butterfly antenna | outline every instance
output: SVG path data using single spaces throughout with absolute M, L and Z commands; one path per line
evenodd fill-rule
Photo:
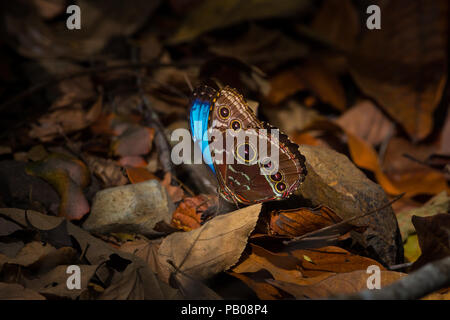
M 193 92 L 194 89 L 193 88 L 192 83 L 191 83 L 189 78 L 188 77 L 186 72 L 183 72 L 183 75 L 184 79 L 186 82 L 191 92 Z

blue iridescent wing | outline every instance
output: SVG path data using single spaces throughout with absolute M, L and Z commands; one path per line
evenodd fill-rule
M 210 118 L 210 113 L 213 108 L 215 99 L 218 93 L 214 89 L 205 86 L 201 86 L 194 91 L 192 97 L 190 104 L 189 121 L 192 137 L 195 144 L 201 149 L 205 163 L 207 163 L 213 172 L 216 173 L 212 162 L 210 149 L 209 147 L 209 143 L 206 132 L 207 132 Z

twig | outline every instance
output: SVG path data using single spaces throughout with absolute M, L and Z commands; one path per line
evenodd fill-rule
M 450 286 L 450 256 L 443 259 L 427 264 L 409 275 L 402 278 L 388 286 L 378 290 L 365 290 L 356 294 L 343 296 L 338 296 L 337 299 L 371 300 L 405 300 L 418 299 L 443 288 Z

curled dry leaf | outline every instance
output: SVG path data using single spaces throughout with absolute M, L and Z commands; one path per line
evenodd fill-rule
M 278 235 L 291 237 L 296 237 L 321 228 L 332 225 L 338 222 L 342 221 L 331 209 L 324 206 L 314 209 L 305 208 L 286 210 L 278 210 L 271 213 L 269 228 L 269 235 Z
M 236 24 L 243 21 L 260 19 L 272 17 L 280 17 L 290 15 L 305 9 L 311 4 L 309 0 L 296 1 L 294 0 L 284 1 L 281 3 L 275 3 L 267 0 L 259 1 L 251 0 L 243 2 L 235 0 L 231 1 L 211 1 L 203 2 L 197 7 L 189 13 L 185 20 L 175 34 L 170 40 L 171 43 L 178 43 L 191 40 L 203 33 L 213 30 Z M 215 11 L 215 15 L 210 13 Z
M 200 281 L 205 280 L 218 273 L 226 270 L 236 263 L 241 255 L 247 243 L 247 239 L 254 228 L 258 219 L 261 208 L 261 204 L 257 204 L 223 215 L 221 215 L 209 221 L 199 228 L 189 232 L 176 232 L 166 237 L 161 243 L 158 250 L 159 275 L 168 282 L 170 276 L 175 270 L 170 261 L 185 275 Z
M 126 130 L 112 142 L 111 146 L 111 150 L 114 155 L 119 156 L 136 156 L 148 154 L 150 152 L 153 140 L 155 134 L 155 130 L 151 128 L 142 127 L 137 125 L 133 125 Z
M 450 256 L 450 213 L 442 213 L 427 217 L 412 216 L 412 221 L 417 232 L 419 243 L 422 253 L 418 260 L 414 263 L 412 267 L 414 270 L 419 268 L 430 262 L 442 259 L 446 257 Z
M 322 101 L 330 104 L 338 110 L 343 111 L 346 107 L 346 98 L 344 90 L 341 83 L 333 72 L 326 69 L 323 65 L 314 61 L 310 61 L 303 66 L 285 71 L 275 77 L 271 82 L 271 89 L 268 95 L 268 99 L 275 104 L 279 103 L 289 96 L 299 91 L 307 89 L 316 94 Z
M 80 220 L 85 214 L 89 212 L 89 205 L 83 193 L 82 189 L 90 183 L 90 175 L 89 171 L 84 163 L 76 158 L 64 154 L 52 153 L 44 160 L 28 164 L 26 168 L 26 172 L 31 175 L 40 177 L 52 185 L 61 197 L 61 201 L 59 209 L 59 215 L 64 216 L 70 220 Z
M 83 157 L 86 161 L 90 171 L 97 177 L 101 180 L 105 188 L 123 185 L 128 183 L 127 178 L 123 174 L 121 169 L 114 161 L 110 159 L 106 159 L 87 154 L 84 154 Z
M 406 241 L 411 234 L 415 233 L 415 229 L 411 220 L 413 216 L 424 217 L 434 216 L 435 215 L 441 213 L 449 212 L 450 208 L 450 198 L 445 190 L 431 199 L 425 204 L 422 207 L 414 209 L 401 212 L 397 214 L 397 218 L 399 226 L 403 241 Z
M 349 133 L 350 133 L 362 139 L 372 145 L 377 145 L 381 143 L 391 136 L 394 132 L 395 126 L 390 119 L 389 119 L 376 107 L 374 103 L 369 100 L 364 100 L 357 103 L 340 117 L 336 122 Z
M 292 295 L 297 299 L 317 299 L 331 297 L 336 295 L 357 293 L 359 291 L 367 289 L 367 283 L 368 275 L 365 269 L 346 273 L 341 273 L 327 278 L 317 283 L 309 285 L 300 285 L 293 283 L 285 282 L 277 280 L 267 280 L 268 283 Z M 394 282 L 404 276 L 406 274 L 392 271 L 380 271 L 381 287 L 384 287 Z
M 52 296 L 67 293 L 66 297 L 75 297 L 75 291 L 79 293 L 86 290 L 90 275 L 94 272 L 104 289 L 103 294 L 100 298 L 110 299 L 114 298 L 121 299 L 180 299 L 181 297 L 176 290 L 159 280 L 144 261 L 133 255 L 113 248 L 103 241 L 94 237 L 87 232 L 60 217 L 53 217 L 30 210 L 26 211 L 28 222 L 25 216 L 25 211 L 18 209 L 0 209 L 1 214 L 5 215 L 24 227 L 29 226 L 47 234 L 47 245 L 58 243 L 60 237 L 67 237 L 78 243 L 78 247 L 83 250 L 84 258 L 91 264 L 87 265 L 80 265 L 85 272 L 86 278 L 82 280 L 82 290 L 69 290 L 73 293 L 67 292 L 67 266 L 61 265 L 44 274 L 41 278 L 31 279 L 25 283 L 41 288 L 43 293 Z M 56 286 L 52 288 L 53 280 L 57 279 Z M 66 222 L 66 228 L 59 227 Z
M 201 226 L 202 220 L 201 218 L 203 213 L 209 208 L 216 203 L 217 197 L 209 195 L 199 195 L 194 197 L 186 197 L 178 206 L 173 215 L 171 224 L 178 229 L 186 231 L 190 231 L 198 228 Z
M 394 119 L 403 126 L 409 135 L 416 140 L 422 140 L 430 133 L 433 127 L 433 113 L 441 99 L 447 78 L 448 17 L 449 3 L 445 0 L 438 0 L 431 3 L 424 0 L 412 1 L 401 0 L 387 2 L 377 1 L 383 13 L 382 28 L 374 32 L 366 29 L 354 53 L 350 57 L 351 73 L 356 82 L 366 94 L 376 99 L 379 103 L 390 115 Z
M 378 182 L 388 194 L 395 195 L 406 193 L 406 197 L 412 197 L 419 194 L 437 194 L 448 188 L 445 176 L 440 172 L 436 170 L 416 170 L 413 174 L 405 175 L 398 181 L 392 179 L 383 171 L 377 154 L 375 150 L 369 143 L 340 126 L 336 123 L 323 118 L 316 120 L 303 129 L 306 131 L 315 130 L 321 130 L 340 133 L 345 133 L 351 157 L 355 164 L 362 168 L 373 172 Z
M 0 300 L 45 300 L 45 297 L 34 291 L 30 289 L 24 288 L 22 285 L 13 283 L 0 283 Z
M 59 108 L 50 113 L 45 115 L 39 119 L 37 124 L 33 124 L 29 134 L 30 138 L 37 138 L 44 142 L 50 141 L 63 133 L 65 134 L 77 131 L 85 128 L 94 122 L 101 113 L 102 105 L 102 98 L 101 95 L 91 108 L 90 110 L 86 111 L 84 109 L 73 107 Z
M 172 173 L 169 172 L 165 173 L 164 178 L 161 182 L 161 183 L 166 189 L 170 197 L 173 202 L 177 202 L 182 200 L 184 196 L 184 192 L 182 188 L 178 186 L 175 186 L 171 185 L 172 179 L 171 174 Z

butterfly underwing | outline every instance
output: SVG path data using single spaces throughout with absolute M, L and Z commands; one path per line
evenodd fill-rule
M 219 90 L 203 85 L 194 90 L 190 103 L 190 127 L 193 140 L 199 146 L 203 153 L 205 161 L 216 175 L 219 187 L 219 194 L 228 202 L 247 204 L 286 199 L 298 188 L 305 178 L 306 174 L 305 159 L 298 150 L 298 146 L 294 143 L 284 134 L 269 124 L 259 121 L 242 96 L 234 89 L 227 87 Z M 242 133 L 247 137 L 243 140 L 234 139 L 232 144 L 227 144 L 228 138 L 237 136 Z M 262 150 L 271 150 L 271 154 L 277 154 L 276 162 L 270 157 L 263 156 Z

